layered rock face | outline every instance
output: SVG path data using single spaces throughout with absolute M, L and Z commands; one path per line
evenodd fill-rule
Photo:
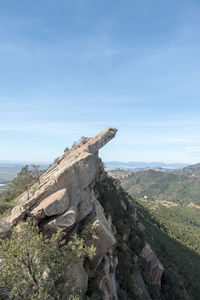
M 163 266 L 157 257 L 155 253 L 151 248 L 151 247 L 147 242 L 146 244 L 142 250 L 142 251 L 140 255 L 144 258 L 148 265 L 148 271 L 153 283 L 159 286 L 160 289 L 161 287 L 161 279 L 164 271 L 164 267 Z
M 95 230 L 95 235 L 93 235 L 93 243 L 96 248 L 96 254 L 90 265 L 89 273 L 84 271 L 82 264 L 74 266 L 71 276 L 75 276 L 85 291 L 87 287 L 88 276 L 94 272 L 102 260 L 112 248 L 116 242 L 110 223 L 105 219 L 103 208 L 97 200 L 93 188 L 95 180 L 98 175 L 99 168 L 102 163 L 98 156 L 98 150 L 102 147 L 115 136 L 117 129 L 109 127 L 93 138 L 89 138 L 81 142 L 59 158 L 40 178 L 39 182 L 32 186 L 28 193 L 26 192 L 17 199 L 18 204 L 14 207 L 9 215 L 1 220 L 0 227 L 0 232 L 3 237 L 20 221 L 29 216 L 36 218 L 40 227 L 44 233 L 50 236 L 60 229 L 70 234 L 80 223 L 85 218 L 90 215 L 90 221 L 92 226 Z M 109 291 L 105 293 L 115 298 L 116 291 Z
M 98 157 L 98 150 L 116 135 L 117 129 L 109 127 L 93 138 L 90 138 L 74 147 L 68 152 L 59 158 L 54 165 L 49 168 L 40 178 L 40 184 L 36 183 L 30 190 L 28 194 L 27 191 L 18 198 L 18 205 L 12 210 L 11 214 L 2 220 L 0 226 L 0 231 L 2 235 L 6 234 L 9 230 L 27 215 L 36 217 L 42 224 L 44 231 L 51 233 L 56 232 L 58 229 L 69 230 L 77 223 L 87 216 L 94 209 L 97 217 L 96 223 L 101 223 L 108 239 L 113 241 L 110 243 L 114 245 L 114 239 L 110 231 L 106 221 L 103 216 L 102 209 L 96 199 L 93 190 L 93 184 L 98 171 L 100 161 Z
M 59 230 L 63 230 L 69 238 L 73 236 L 85 222 L 89 221 L 89 223 L 94 230 L 92 241 L 96 249 L 96 255 L 92 260 L 74 264 L 68 276 L 73 277 L 83 290 L 83 295 L 87 292 L 87 299 L 104 300 L 133 299 L 136 295 L 139 300 L 145 299 L 150 300 L 151 296 L 140 272 L 140 257 L 144 258 L 150 266 L 148 271 L 153 283 L 161 287 L 161 279 L 164 269 L 155 254 L 148 245 L 145 245 L 134 230 L 136 228 L 142 232 L 139 223 L 136 212 L 130 205 L 129 197 L 122 189 L 119 181 L 108 176 L 102 167 L 102 163 L 98 156 L 98 150 L 115 136 L 117 129 L 110 127 L 104 130 L 94 137 L 85 139 L 59 158 L 40 178 L 39 182 L 33 185 L 28 192 L 23 193 L 17 200 L 17 205 L 12 209 L 11 213 L 0 221 L 0 236 L 6 236 L 18 222 L 27 218 L 28 216 L 37 219 L 39 226 L 45 235 L 50 236 Z M 92 294 L 88 293 L 92 285 Z M 96 282 L 93 286 L 92 280 Z

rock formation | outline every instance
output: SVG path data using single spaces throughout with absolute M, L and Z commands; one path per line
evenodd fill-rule
M 81 142 L 75 146 L 69 151 L 60 157 L 40 178 L 39 182 L 32 186 L 28 193 L 23 193 L 17 200 L 18 204 L 14 207 L 9 215 L 1 220 L 0 227 L 1 236 L 5 236 L 20 220 L 23 220 L 27 215 L 36 218 L 42 231 L 48 235 L 56 232 L 60 229 L 70 233 L 81 221 L 89 215 L 91 216 L 91 224 L 95 231 L 95 235 L 93 235 L 93 243 L 96 248 L 96 254 L 93 260 L 90 264 L 90 274 L 94 272 L 102 260 L 112 248 L 116 242 L 110 223 L 105 219 L 103 208 L 97 200 L 93 188 L 96 177 L 98 174 L 99 167 L 102 163 L 98 156 L 99 149 L 115 136 L 117 129 L 109 127 L 93 138 L 89 138 Z M 71 276 L 84 278 L 82 280 L 78 279 L 81 284 L 83 289 L 86 290 L 88 275 L 84 270 L 82 265 L 75 265 L 72 272 Z M 112 296 L 116 294 L 116 286 Z M 108 295 L 112 294 L 109 290 Z M 111 273 L 111 277 L 115 276 Z M 112 277 L 112 285 L 114 285 Z
M 93 138 L 89 138 L 85 143 L 85 141 L 75 146 L 69 151 L 56 160 L 56 163 L 47 170 L 40 178 L 40 182 L 33 185 L 29 192 L 26 192 L 19 197 L 17 206 L 13 208 L 11 214 L 2 220 L 0 226 L 0 231 L 3 236 L 15 225 L 27 215 L 36 217 L 42 224 L 44 231 L 51 233 L 56 232 L 58 229 L 69 230 L 89 214 L 94 209 L 97 216 L 95 220 L 97 227 L 102 227 L 100 231 L 104 232 L 106 238 L 110 241 L 110 245 L 113 245 L 115 241 L 113 236 L 110 232 L 110 230 L 104 217 L 102 209 L 96 199 L 93 190 L 93 184 L 98 171 L 99 163 L 98 150 L 114 137 L 117 130 L 111 127 L 106 129 Z M 41 221 L 45 219 L 44 223 Z
M 110 127 L 101 132 L 95 137 L 86 139 L 71 148 L 68 152 L 63 154 L 40 178 L 38 182 L 32 186 L 28 192 L 24 192 L 17 200 L 17 204 L 8 215 L 0 220 L 0 232 L 1 236 L 6 236 L 18 222 L 29 216 L 36 219 L 43 233 L 49 236 L 61 229 L 65 232 L 69 238 L 76 233 L 84 222 L 89 220 L 91 226 L 94 230 L 92 237 L 92 242 L 96 249 L 96 254 L 94 258 L 88 262 L 81 261 L 80 263 L 74 265 L 69 276 L 75 278 L 80 285 L 84 293 L 88 292 L 87 299 L 114 300 L 126 299 L 126 293 L 134 297 L 135 294 L 139 300 L 150 299 L 149 293 L 139 269 L 139 257 L 143 257 L 149 264 L 149 273 L 153 282 L 160 287 L 162 274 L 164 269 L 155 254 L 134 231 L 139 219 L 133 217 L 133 213 L 128 196 L 122 189 L 118 180 L 111 179 L 102 168 L 102 163 L 98 156 L 98 151 L 102 147 L 115 136 L 117 129 Z M 93 281 L 94 284 L 93 291 L 91 298 L 89 291 Z M 128 256 L 129 262 L 125 262 Z M 100 293 L 100 297 L 97 291 L 98 289 Z M 115 249 L 116 243 L 118 248 Z
M 144 258 L 148 265 L 148 271 L 153 283 L 161 287 L 161 279 L 164 271 L 164 267 L 163 266 L 152 249 L 150 245 L 146 243 L 146 244 L 142 250 L 141 254 L 140 255 Z

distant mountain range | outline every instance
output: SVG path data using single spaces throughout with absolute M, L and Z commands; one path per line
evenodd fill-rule
M 126 171 L 118 169 L 113 171 L 109 172 L 110 175 L 121 180 L 123 188 L 127 191 L 133 196 L 139 196 L 143 195 L 150 196 L 152 199 L 159 200 L 171 201 L 177 203 L 188 203 L 192 202 L 200 206 L 200 164 L 196 164 L 177 170 L 169 170 L 166 172 L 160 171 L 153 169 L 147 169 L 135 172 Z M 128 174 L 124 174 L 125 171 Z
M 183 168 L 189 165 L 190 164 L 182 163 L 172 163 L 154 162 L 136 162 L 132 161 L 128 162 L 112 161 L 110 162 L 105 162 L 106 167 L 111 168 L 120 168 L 124 169 L 139 168 L 153 168 L 158 167 L 176 169 Z
M 120 168 L 125 170 L 134 169 L 134 172 L 137 171 L 148 168 L 153 168 L 159 170 L 159 167 L 163 169 L 159 171 L 164 171 L 164 167 L 166 169 L 182 169 L 185 170 L 185 174 L 189 175 L 193 173 L 193 169 L 196 165 L 188 167 L 189 164 L 178 163 L 166 164 L 168 163 L 158 162 L 133 162 L 135 161 L 127 162 L 114 161 L 112 162 L 106 162 L 105 164 L 107 169 L 113 169 Z M 48 165 L 43 163 L 39 164 L 40 163 L 27 163 L 23 162 L 19 163 L 15 162 L 4 162 L 0 161 L 0 183 L 6 183 L 12 180 L 17 174 L 21 169 L 21 168 L 27 164 L 31 165 L 32 164 L 36 164 L 40 165 L 44 169 L 48 167 Z M 183 168 L 187 166 L 187 168 L 183 169 Z
M 17 173 L 19 173 L 22 168 L 23 167 L 28 164 L 29 165 L 35 164 L 33 163 L 23 163 L 5 162 L 1 162 L 0 160 L 0 184 L 8 184 L 15 176 L 16 178 Z M 48 167 L 48 165 L 40 164 L 40 166 L 43 170 L 44 169 Z M 37 165 L 39 165 L 38 163 Z
M 7 183 L 11 181 L 17 174 L 25 164 L 8 163 L 0 163 L 0 183 Z
M 200 163 L 197 164 L 191 165 L 190 165 L 184 168 L 183 169 L 183 174 L 190 175 L 195 175 L 193 174 L 198 175 L 200 174 Z

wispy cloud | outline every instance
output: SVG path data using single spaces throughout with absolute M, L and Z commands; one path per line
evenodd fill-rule
M 70 140 L 78 138 L 84 135 L 92 136 L 96 134 L 107 126 L 105 122 L 82 122 L 76 121 L 72 122 L 68 121 L 59 121 L 51 120 L 53 121 L 33 122 L 24 122 L 20 124 L 0 124 L 0 132 L 1 134 L 10 132 L 16 134 L 29 134 L 33 136 L 49 136 L 53 138 L 58 137 L 69 137 Z
M 194 153 L 198 154 L 199 153 L 200 155 L 200 146 L 195 146 L 193 147 L 185 147 L 186 152 L 190 153 Z
M 192 137 L 165 137 L 167 138 L 162 138 L 161 140 L 162 142 L 171 143 L 181 143 L 179 144 L 184 143 L 188 143 L 195 140 L 195 138 L 194 137 L 190 138 Z

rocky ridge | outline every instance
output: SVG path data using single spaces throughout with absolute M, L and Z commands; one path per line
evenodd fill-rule
M 70 276 L 75 278 L 81 285 L 83 291 L 83 295 L 87 293 L 87 299 L 102 299 L 107 300 L 130 299 L 127 295 L 136 295 L 138 299 L 152 299 L 149 293 L 142 276 L 139 265 L 140 257 L 143 257 L 150 266 L 149 273 L 152 283 L 161 289 L 161 278 L 163 274 L 164 268 L 153 251 L 146 251 L 145 244 L 142 238 L 137 235 L 134 230 L 137 226 L 138 218 L 132 215 L 131 210 L 127 196 L 121 188 L 118 181 L 110 178 L 103 169 L 102 163 L 98 156 L 98 151 L 102 147 L 115 136 L 117 129 L 110 126 L 94 137 L 86 139 L 75 146 L 69 151 L 61 156 L 40 178 L 39 182 L 35 184 L 27 191 L 17 198 L 17 204 L 8 215 L 0 221 L 0 234 L 5 237 L 18 222 L 25 219 L 29 216 L 37 219 L 39 226 L 44 233 L 49 236 L 61 229 L 69 236 L 77 232 L 82 223 L 88 220 L 95 232 L 92 237 L 92 241 L 96 249 L 96 255 L 86 266 L 83 261 L 73 266 Z M 131 263 L 126 262 L 127 254 Z M 131 273 L 125 273 L 128 268 Z M 91 286 L 94 286 L 91 293 Z M 100 294 L 96 293 L 99 289 Z M 159 297 L 159 291 L 157 295 Z
M 95 257 L 91 263 L 90 270 L 91 275 L 94 272 L 104 256 L 107 256 L 107 267 L 109 270 L 109 265 L 108 261 L 110 260 L 111 264 L 117 264 L 107 255 L 116 242 L 111 226 L 111 222 L 109 223 L 104 215 L 103 208 L 97 200 L 93 188 L 101 161 L 98 157 L 98 150 L 116 135 L 117 129 L 111 127 L 106 129 L 93 138 L 89 138 L 75 146 L 69 151 L 60 157 L 40 178 L 39 183 L 34 184 L 29 191 L 22 194 L 17 200 L 17 204 L 12 210 L 10 214 L 1 220 L 0 227 L 1 236 L 7 235 L 18 222 L 29 216 L 33 217 L 37 219 L 40 227 L 45 234 L 50 235 L 61 229 L 66 232 L 71 232 L 89 215 L 91 215 L 91 224 L 95 231 L 93 238 L 93 242 L 96 249 L 96 253 Z M 87 287 L 88 275 L 84 270 L 82 265 L 74 266 L 74 275 L 81 284 L 84 291 Z M 101 288 L 109 296 L 112 292 L 107 292 L 102 281 Z M 113 277 L 110 284 L 114 286 L 113 281 Z M 106 272 L 107 280 L 110 275 Z M 112 291 L 115 295 L 117 291 Z
M 78 222 L 79 222 L 90 213 L 94 205 L 96 208 L 97 214 L 101 214 L 101 208 L 95 200 L 95 196 L 92 188 L 92 184 L 94 181 L 97 174 L 99 161 L 98 154 L 98 150 L 106 144 L 111 139 L 115 136 L 117 130 L 111 127 L 106 129 L 99 134 L 97 136 L 79 144 L 74 147 L 68 152 L 60 157 L 53 166 L 50 167 L 40 178 L 40 182 L 33 185 L 29 191 L 21 195 L 17 200 L 17 204 L 8 216 L 1 221 L 0 228 L 1 234 L 5 234 L 15 225 L 27 215 L 34 216 L 40 221 L 41 221 L 47 217 L 50 217 L 42 225 L 45 231 L 51 232 L 55 232 L 60 228 L 65 230 L 69 230 Z

